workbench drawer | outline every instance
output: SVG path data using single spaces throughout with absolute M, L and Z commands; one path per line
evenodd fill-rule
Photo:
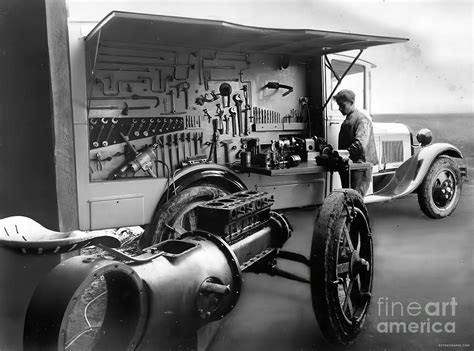
M 256 190 L 274 194 L 275 203 L 272 209 L 291 208 L 309 206 L 322 204 L 324 197 L 325 179 L 317 179 L 313 181 L 288 183 L 286 184 L 273 184 L 257 185 Z

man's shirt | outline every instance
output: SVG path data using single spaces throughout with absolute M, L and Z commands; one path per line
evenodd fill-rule
M 338 149 L 345 149 L 349 151 L 350 159 L 354 162 L 369 162 L 374 165 L 378 163 L 378 158 L 377 158 L 374 134 L 371 120 L 357 110 L 355 110 L 347 116 L 343 122 L 339 133 L 338 144 Z

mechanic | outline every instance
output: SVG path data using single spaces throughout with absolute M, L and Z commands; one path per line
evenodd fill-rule
M 346 117 L 341 126 L 338 139 L 338 149 L 348 150 L 350 160 L 354 163 L 368 162 L 372 165 L 378 164 L 372 121 L 355 107 L 355 93 L 347 89 L 342 89 L 334 97 L 334 98 L 339 107 L 339 111 Z M 351 170 L 350 179 L 350 187 L 356 190 L 363 196 L 366 194 L 372 179 L 372 166 L 366 169 L 360 170 Z M 349 173 L 347 169 L 341 169 L 339 171 L 343 188 L 349 188 Z

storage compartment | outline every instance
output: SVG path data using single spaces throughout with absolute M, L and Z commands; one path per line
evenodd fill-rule
M 141 195 L 137 197 L 119 197 L 91 200 L 90 203 L 91 229 L 103 228 L 108 228 L 144 224 L 144 199 Z
M 281 184 L 257 186 L 256 187 L 258 191 L 268 192 L 273 194 L 275 199 L 275 204 L 272 209 L 289 208 L 300 207 L 323 204 L 324 196 L 324 192 L 325 182 L 322 178 L 311 182 L 301 182 L 289 184 Z

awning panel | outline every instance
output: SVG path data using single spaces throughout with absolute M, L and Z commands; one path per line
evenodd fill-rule
M 95 38 L 100 32 L 101 40 L 131 42 L 142 44 L 176 47 L 202 48 L 215 50 L 251 53 L 260 53 L 290 55 L 313 56 L 365 48 L 373 46 L 402 42 L 408 40 L 403 38 L 356 34 L 307 29 L 279 29 L 254 27 L 219 21 L 135 13 L 123 12 L 110 12 L 91 32 L 85 39 L 89 40 Z

